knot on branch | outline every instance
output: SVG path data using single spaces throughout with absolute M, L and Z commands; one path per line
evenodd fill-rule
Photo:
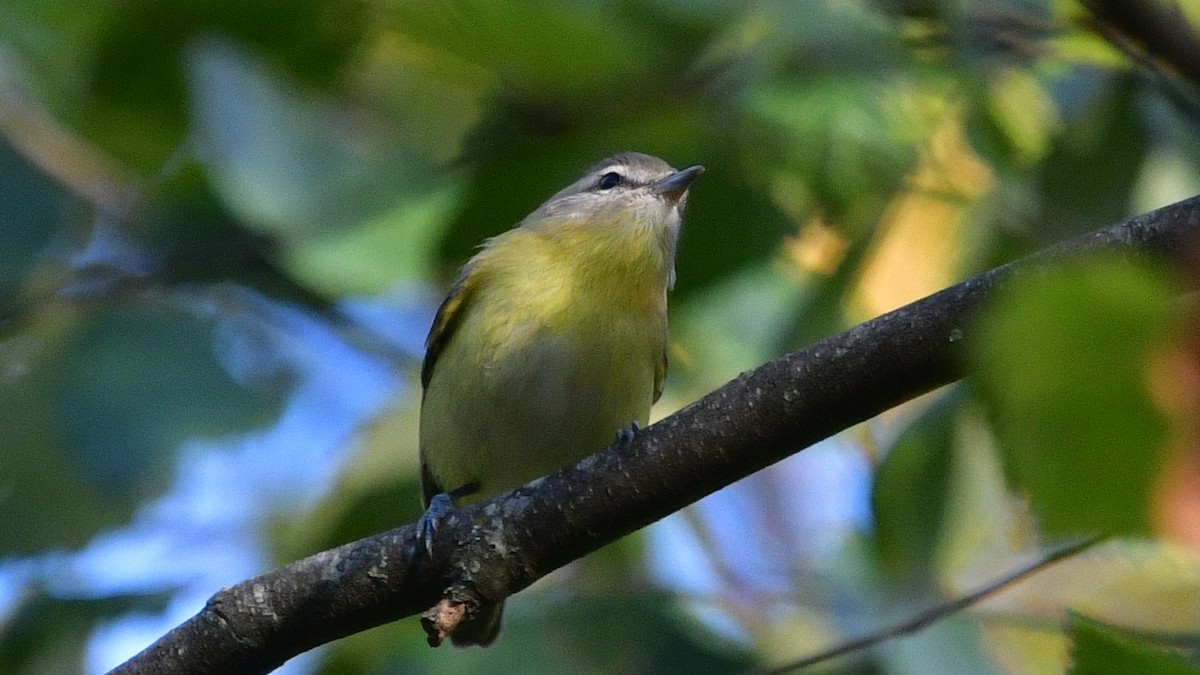
M 438 647 L 449 637 L 453 635 L 460 625 L 470 621 L 477 614 L 484 601 L 473 587 L 463 584 L 448 587 L 438 604 L 421 614 L 420 619 L 427 636 L 427 643 L 432 647 Z

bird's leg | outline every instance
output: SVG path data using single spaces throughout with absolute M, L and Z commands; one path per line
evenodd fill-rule
M 424 547 L 426 556 L 432 558 L 433 546 L 433 538 L 436 532 L 439 521 L 455 508 L 457 500 L 475 493 L 479 490 L 479 483 L 470 483 L 452 490 L 436 494 L 430 499 L 428 507 L 418 522 L 421 543 Z

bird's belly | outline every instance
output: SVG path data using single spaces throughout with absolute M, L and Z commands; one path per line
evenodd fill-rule
M 422 408 L 422 454 L 431 473 L 443 489 L 450 490 L 472 483 L 479 483 L 479 491 L 466 501 L 483 498 L 511 489 L 574 462 L 610 444 L 618 430 L 636 422 L 646 424 L 654 393 L 655 349 L 636 331 L 622 331 L 612 324 L 601 331 L 583 329 L 558 333 L 543 333 L 523 342 L 497 347 L 504 352 L 476 365 L 443 355 L 438 367 L 456 363 L 444 372 L 435 371 Z M 466 391 L 446 392 L 443 382 L 468 382 L 471 386 Z M 475 368 L 473 372 L 448 372 L 455 367 Z

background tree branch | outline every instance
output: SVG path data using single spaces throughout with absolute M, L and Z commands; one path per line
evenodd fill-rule
M 1151 252 L 1186 262 L 1200 233 L 1200 197 L 1195 197 L 1065 242 L 1041 253 L 992 270 L 750 371 L 639 434 L 625 447 L 613 446 L 543 479 L 486 502 L 453 512 L 439 524 L 431 555 L 416 555 L 418 530 L 413 524 L 325 551 L 220 591 L 194 616 L 113 672 L 120 674 L 266 672 L 295 655 L 348 634 L 421 612 L 447 595 L 466 603 L 503 598 L 523 589 L 550 572 L 770 464 L 909 399 L 959 379 L 968 372 L 963 352 L 972 341 L 972 314 L 1003 282 L 1096 251 L 1131 257 Z
M 1178 7 L 1160 2 L 1144 2 L 1140 0 L 1082 0 L 1090 15 L 1089 26 L 1116 48 L 1127 54 L 1162 84 L 1166 93 L 1193 116 L 1200 114 L 1200 37 L 1192 28 Z
M 1084 0 L 1083 5 L 1088 9 L 1101 33 L 1120 48 L 1127 49 L 1134 43 L 1143 52 L 1169 68 L 1195 86 L 1200 85 L 1200 36 L 1191 30 L 1187 20 L 1178 7 L 1163 3 L 1138 0 Z

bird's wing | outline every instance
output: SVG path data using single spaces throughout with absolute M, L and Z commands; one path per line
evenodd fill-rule
M 433 497 L 446 491 L 433 477 L 428 465 L 422 455 L 420 463 L 421 493 L 422 505 L 426 508 L 428 508 Z
M 421 377 L 423 391 L 427 390 L 431 381 L 433 370 L 442 352 L 450 340 L 465 314 L 477 286 L 470 273 L 472 266 L 469 262 L 460 272 L 458 277 L 438 309 L 426 340 L 426 350 L 422 366 Z M 423 503 L 428 507 L 431 497 L 445 491 L 445 486 L 440 485 L 433 476 L 424 457 L 425 447 L 420 443 L 420 460 Z
M 652 403 L 656 403 L 661 396 L 663 390 L 665 379 L 668 369 L 668 356 L 666 346 L 663 347 L 661 358 L 656 365 L 655 371 L 654 390 Z
M 477 286 L 470 273 L 473 266 L 469 264 L 463 268 L 448 294 L 439 307 L 426 340 L 426 349 L 421 374 L 422 389 L 428 388 L 435 365 L 443 350 L 448 343 L 461 320 Z

